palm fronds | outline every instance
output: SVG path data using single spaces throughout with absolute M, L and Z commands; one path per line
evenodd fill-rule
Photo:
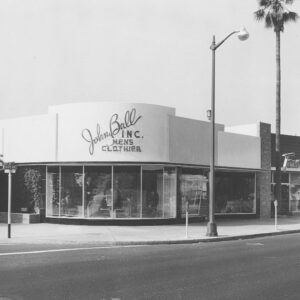
M 284 24 L 290 22 L 295 22 L 299 18 L 298 14 L 287 9 L 286 5 L 292 4 L 295 0 L 258 0 L 260 8 L 255 12 L 254 11 L 254 16 L 257 21 L 264 21 L 267 28 L 274 28 L 274 31 L 284 31 Z

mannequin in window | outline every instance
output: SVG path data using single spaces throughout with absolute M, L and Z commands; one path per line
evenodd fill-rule
M 62 210 L 63 214 L 67 213 L 69 206 L 71 202 L 71 194 L 69 190 L 66 190 L 65 195 L 61 200 Z
M 121 193 L 119 187 L 119 182 L 117 179 L 114 184 L 113 191 L 113 207 L 114 209 L 118 209 L 122 208 L 122 198 Z
M 157 208 L 159 201 L 159 196 L 157 192 L 153 190 L 152 191 L 148 191 L 146 204 L 147 206 L 148 213 L 152 216 L 155 216 L 157 213 Z

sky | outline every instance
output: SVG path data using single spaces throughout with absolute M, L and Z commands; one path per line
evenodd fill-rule
M 162 0 L 10 0 L 0 0 L 0 119 L 47 113 L 48 106 L 75 102 L 109 101 L 149 103 L 175 107 L 178 115 L 189 118 L 206 120 L 206 111 L 210 108 L 211 96 L 211 53 L 210 46 L 214 34 L 217 42 L 233 31 L 245 26 L 250 34 L 250 39 L 242 42 L 234 35 L 223 44 L 216 52 L 216 122 L 229 125 L 263 122 L 272 124 L 272 131 L 275 131 L 276 68 L 275 57 L 275 34 L 272 29 L 266 29 L 263 23 L 258 23 L 252 13 L 258 9 L 258 1 L 254 0 Z M 300 92 L 300 20 L 296 23 L 287 24 L 281 38 L 282 98 L 282 133 L 293 135 L 300 135 L 300 106 L 298 101 Z M 290 9 L 300 14 L 300 1 L 296 0 Z

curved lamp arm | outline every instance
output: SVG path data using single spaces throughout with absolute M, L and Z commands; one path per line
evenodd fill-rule
M 214 51 L 220 46 L 231 36 L 236 33 L 238 33 L 238 38 L 242 41 L 248 39 L 249 35 L 248 31 L 244 28 L 242 28 L 239 30 L 234 31 L 229 34 L 221 41 L 217 44 L 216 45 L 213 37 L 213 39 L 212 46 L 211 44 L 210 49 Z
M 225 42 L 229 37 L 238 32 L 240 31 L 234 31 L 232 32 L 228 35 L 220 42 L 217 44 L 215 44 L 214 41 L 210 47 L 211 50 L 215 50 Z

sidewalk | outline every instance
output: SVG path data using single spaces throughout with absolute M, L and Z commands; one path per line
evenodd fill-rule
M 11 239 L 7 239 L 7 224 L 0 223 L 0 245 L 6 243 L 19 244 L 17 243 L 34 244 L 91 244 L 114 245 L 162 244 L 208 242 L 252 238 L 262 236 L 284 234 L 300 232 L 300 216 L 279 218 L 276 232 L 273 219 L 265 220 L 256 219 L 252 220 L 217 220 L 218 230 L 218 237 L 206 237 L 206 222 L 190 224 L 188 228 L 188 236 L 186 239 L 186 230 L 185 225 L 135 226 L 98 226 L 76 225 L 48 224 L 49 223 L 31 224 L 12 224 L 11 229 Z

